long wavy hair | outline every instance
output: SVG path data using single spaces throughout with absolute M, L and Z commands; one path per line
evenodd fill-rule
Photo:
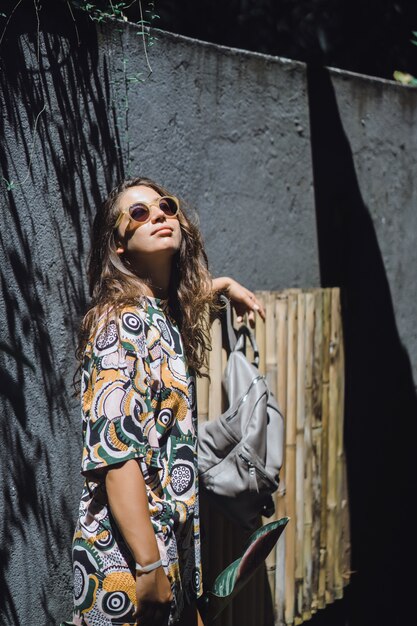
M 140 297 L 145 295 L 145 282 L 133 273 L 116 251 L 117 245 L 114 226 L 119 214 L 118 201 L 121 194 L 130 187 L 143 185 L 151 188 L 161 195 L 172 195 L 164 187 L 149 179 L 137 177 L 125 180 L 112 190 L 95 216 L 92 231 L 91 250 L 88 265 L 88 277 L 91 302 L 88 310 L 81 323 L 76 355 L 80 365 L 88 342 L 100 317 L 113 312 L 117 315 L 124 306 L 138 303 Z M 207 353 L 211 349 L 209 326 L 211 317 L 218 309 L 211 287 L 211 278 L 202 238 L 195 220 L 186 215 L 184 204 L 180 199 L 180 209 L 178 215 L 182 237 L 180 247 L 173 257 L 168 299 L 170 312 L 176 321 L 180 331 L 188 364 L 199 376 L 204 375 L 203 369 L 206 365 Z

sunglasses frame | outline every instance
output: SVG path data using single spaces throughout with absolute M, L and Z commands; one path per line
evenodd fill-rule
M 168 215 L 164 213 L 168 219 L 176 218 L 180 210 L 180 204 L 178 198 L 175 196 L 163 196 L 150 203 L 143 201 L 137 202 L 132 205 L 126 209 L 120 212 L 115 224 L 114 226 L 115 230 L 120 224 L 124 215 L 128 215 L 129 221 L 132 221 L 139 226 L 147 223 L 151 218 L 151 210 L 150 210 L 152 206 L 159 206 L 159 202 L 164 199 L 173 199 L 177 208 L 176 212 L 172 215 Z M 144 205 L 148 210 L 148 216 L 145 221 L 140 221 L 136 220 L 130 215 L 130 210 L 134 208 L 139 204 Z

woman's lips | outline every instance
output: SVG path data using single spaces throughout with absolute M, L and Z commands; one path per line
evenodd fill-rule
M 173 230 L 171 227 L 167 226 L 164 226 L 154 230 L 152 234 L 154 235 L 160 233 L 170 234 L 174 231 Z

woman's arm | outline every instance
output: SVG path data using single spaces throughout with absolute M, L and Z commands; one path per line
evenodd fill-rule
M 150 564 L 160 559 L 159 552 L 149 513 L 148 503 L 144 480 L 138 463 L 134 458 L 122 464 L 110 467 L 106 473 L 105 483 L 111 512 L 116 521 L 118 526 L 136 561 L 143 566 Z
M 238 316 L 236 321 L 241 322 L 244 314 L 248 312 L 248 319 L 251 326 L 253 327 L 255 322 L 255 312 L 258 312 L 261 318 L 265 321 L 265 311 L 262 302 L 258 300 L 255 294 L 233 279 L 229 277 L 219 277 L 212 280 L 212 287 L 214 291 L 222 291 L 229 297 L 235 309 Z
M 134 458 L 120 465 L 111 466 L 107 471 L 105 481 L 110 509 L 120 531 L 135 559 L 142 567 L 160 560 L 160 556 L 153 527 L 150 518 L 146 491 L 144 479 L 138 463 Z M 161 565 L 149 573 L 136 576 L 136 591 L 138 607 L 136 616 L 142 626 L 163 624 L 169 611 L 172 595 L 170 583 Z

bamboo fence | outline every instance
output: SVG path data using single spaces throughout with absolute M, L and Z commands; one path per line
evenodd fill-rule
M 343 590 L 350 578 L 350 540 L 345 457 L 343 444 L 344 358 L 339 288 L 306 290 L 295 289 L 278 292 L 257 292 L 265 304 L 266 322 L 256 319 L 255 333 L 260 353 L 259 371 L 265 375 L 283 413 L 285 424 L 284 463 L 280 473 L 280 486 L 275 495 L 276 510 L 274 518 L 288 516 L 290 521 L 282 537 L 262 568 L 233 602 L 215 621 L 215 626 L 296 625 L 308 620 L 320 609 L 343 596 Z M 208 587 L 222 569 L 240 555 L 250 533 L 241 529 L 224 518 L 202 497 L 202 517 L 204 582 Z M 210 383 L 206 377 L 197 382 L 200 421 L 215 419 L 225 409 L 221 381 L 227 354 L 222 347 L 220 322 L 216 319 L 212 326 L 212 349 L 209 360 Z

